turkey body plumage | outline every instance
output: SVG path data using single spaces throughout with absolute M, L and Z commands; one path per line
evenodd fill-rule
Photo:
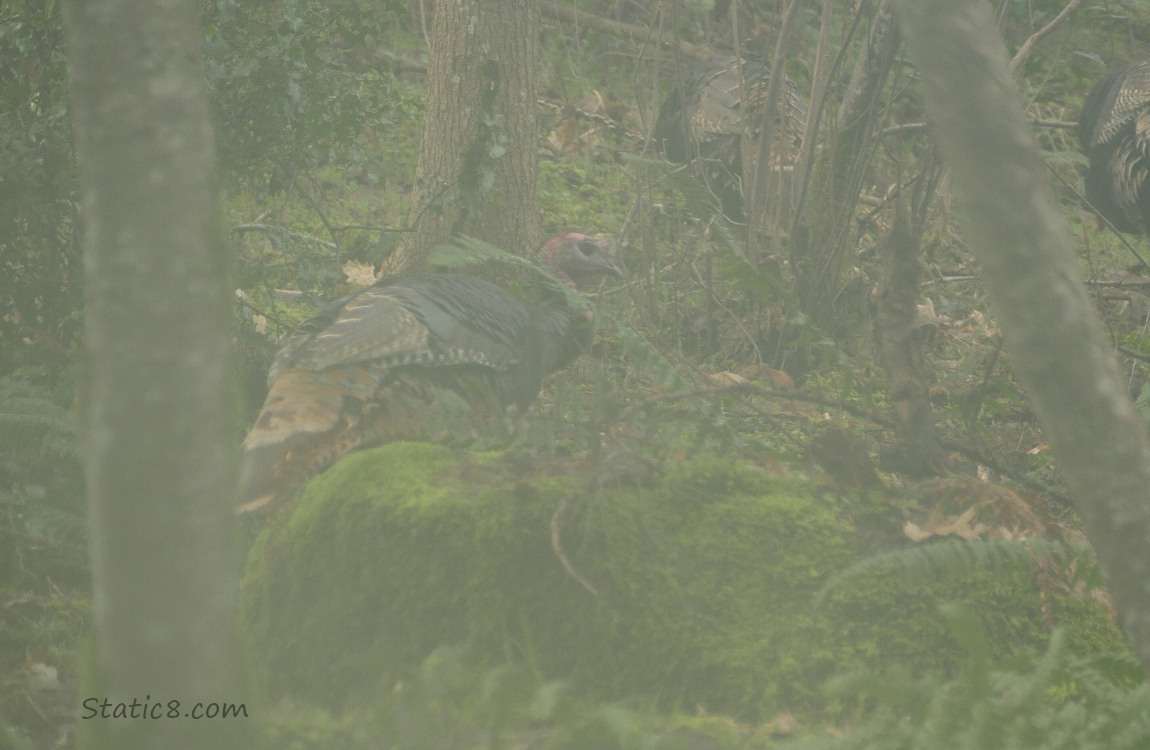
M 771 72 L 765 64 L 729 56 L 714 56 L 689 67 L 662 103 L 653 133 L 654 140 L 670 161 L 693 165 L 695 174 L 721 202 L 723 213 L 734 221 L 744 221 L 744 177 L 743 140 L 748 135 L 755 141 L 762 127 L 753 120 L 764 112 Z M 790 170 L 798 156 L 806 123 L 806 111 L 794 82 L 787 78 L 783 86 L 771 154 L 772 167 L 778 170 Z M 757 147 L 748 162 L 753 170 Z
M 548 290 L 542 303 L 528 304 L 488 281 L 449 273 L 385 280 L 326 307 L 284 339 L 269 371 L 269 393 L 245 441 L 241 475 L 241 511 L 254 510 L 280 499 L 354 448 L 402 439 L 466 443 L 506 434 L 509 408 L 525 409 L 532 403 L 545 376 L 569 363 L 590 344 L 590 308 L 573 304 L 559 289 Z M 570 233 L 547 242 L 537 260 L 571 288 L 585 288 L 605 276 L 621 273 L 609 243 Z
M 1131 64 L 1110 73 L 1092 89 L 1085 101 L 1079 117 L 1078 132 L 1083 151 L 1090 161 L 1085 176 L 1086 196 L 1093 207 L 1119 231 L 1131 233 L 1145 233 L 1150 230 L 1150 187 L 1146 184 L 1150 171 L 1150 60 Z

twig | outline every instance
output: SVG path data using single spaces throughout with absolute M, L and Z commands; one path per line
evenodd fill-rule
M 551 540 L 552 548 L 567 573 L 595 597 L 599 596 L 597 589 L 591 584 L 576 570 L 567 557 L 562 546 L 560 531 L 560 517 L 565 512 L 570 500 L 576 495 L 584 491 L 580 490 L 564 497 L 556 508 L 551 519 Z
M 909 132 L 916 132 L 928 129 L 929 125 L 925 122 L 910 122 L 892 126 L 882 129 L 879 133 L 881 137 Z M 1053 120 L 1041 118 L 1029 118 L 1031 126 L 1055 129 L 1076 129 L 1079 123 L 1061 120 Z
M 726 386 L 709 386 L 673 392 L 654 394 L 627 410 L 652 403 L 682 400 L 702 396 L 729 394 L 741 394 L 757 396 L 767 399 L 801 402 L 846 413 L 892 432 L 897 430 L 897 425 L 892 421 L 861 408 L 845 403 L 793 391 L 773 391 L 749 383 Z M 939 436 L 938 442 L 946 450 L 959 454 L 973 462 L 985 466 L 997 474 L 1007 478 L 1030 490 L 1044 494 L 1060 505 L 1073 508 L 1071 500 L 1064 492 L 1042 481 L 1021 474 L 1005 466 L 994 458 L 946 437 Z
M 281 235 L 290 239 L 318 244 L 329 249 L 337 249 L 338 247 L 336 243 L 289 230 L 279 226 L 253 223 L 234 225 L 232 232 L 238 234 L 258 232 Z
M 401 72 L 426 73 L 429 65 L 423 61 L 414 59 L 404 56 L 385 48 L 380 48 L 375 51 L 388 62 L 394 70 Z
M 1118 351 L 1133 359 L 1146 362 L 1150 362 L 1150 355 L 1141 353 L 1119 345 Z
M 246 295 L 241 295 L 237 290 L 236 300 L 239 305 L 271 321 L 282 330 L 287 330 L 292 327 L 287 324 L 274 313 L 253 304 L 247 299 Z
M 1126 248 L 1137 260 L 1142 267 L 1150 270 L 1150 261 L 1138 251 L 1122 232 L 1121 232 L 1104 216 L 1093 206 L 1087 198 L 1078 191 L 1077 187 L 1072 184 L 1063 176 L 1055 172 L 1056 177 L 1061 183 L 1066 188 L 1085 205 L 1089 207 L 1114 233 Z
M 541 8 L 547 12 L 571 22 L 621 34 L 642 37 L 653 36 L 663 45 L 672 47 L 677 46 L 682 53 L 698 59 L 705 59 L 714 53 L 707 49 L 682 40 L 676 40 L 670 35 L 655 31 L 647 27 L 613 20 L 572 8 L 563 7 L 553 3 L 544 1 L 540 3 Z
M 1122 289 L 1141 289 L 1150 288 L 1150 280 L 1140 281 L 1114 281 L 1086 280 L 1084 283 L 1088 286 L 1103 288 Z
M 1030 36 L 1020 47 L 1010 63 L 1010 73 L 1016 76 L 1018 71 L 1026 61 L 1032 52 L 1035 45 L 1040 39 L 1047 35 L 1063 23 L 1074 9 L 1080 4 L 1082 0 L 1070 0 L 1060 13 L 1047 24 Z

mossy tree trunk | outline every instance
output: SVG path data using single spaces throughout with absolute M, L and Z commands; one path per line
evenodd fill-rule
M 236 442 L 229 338 L 230 306 L 226 249 L 219 226 L 212 173 L 213 143 L 199 52 L 200 41 L 196 5 L 178 0 L 71 0 L 64 4 L 85 228 L 87 390 L 85 421 L 86 479 L 90 513 L 96 643 L 90 680 L 81 690 L 81 700 L 95 698 L 98 714 L 135 710 L 133 718 L 92 718 L 82 722 L 82 746 L 117 748 L 245 747 L 243 721 L 199 721 L 183 718 L 198 703 L 242 703 L 234 633 L 238 562 L 232 548 Z
M 538 40 L 539 8 L 535 0 L 456 0 L 435 3 L 422 145 L 408 223 L 414 231 L 389 262 L 388 273 L 408 273 L 425 269 L 427 255 L 434 247 L 456 235 L 469 235 L 518 253 L 533 250 L 542 239 L 536 185 L 537 164 L 535 103 L 539 44 Z
M 906 40 L 923 80 L 927 113 L 950 170 L 954 192 L 963 204 L 970 245 L 979 262 L 1014 366 L 1024 384 L 1058 460 L 1114 597 L 1120 626 L 1146 670 L 1150 670 L 1150 452 L 1145 425 L 1128 396 L 1109 343 L 1081 277 L 1071 240 L 1023 107 L 990 6 L 982 0 L 897 0 L 895 7 Z

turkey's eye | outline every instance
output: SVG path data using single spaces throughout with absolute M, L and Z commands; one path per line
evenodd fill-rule
M 588 240 L 584 240 L 579 242 L 577 247 L 585 257 L 591 257 L 598 251 L 598 245 L 594 241 Z

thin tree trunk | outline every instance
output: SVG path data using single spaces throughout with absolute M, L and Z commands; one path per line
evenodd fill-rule
M 232 516 L 236 448 L 229 330 L 228 258 L 219 225 L 212 175 L 213 145 L 200 61 L 197 5 L 177 0 L 70 0 L 64 4 L 85 228 L 87 391 L 85 421 L 86 479 L 90 513 L 96 643 L 91 681 L 81 691 L 99 714 L 80 723 L 85 747 L 173 749 L 240 746 L 248 721 L 183 719 L 199 703 L 240 703 L 234 611 L 239 569 L 233 548 Z M 135 701 L 148 719 L 105 719 L 100 716 Z
M 880 246 L 883 265 L 882 292 L 875 320 L 879 358 L 888 374 L 890 399 L 898 416 L 898 443 L 895 463 L 900 471 L 918 475 L 938 473 L 946 464 L 947 456 L 937 440 L 929 394 L 931 372 L 924 350 L 923 329 L 916 325 L 922 267 L 918 237 L 911 229 L 908 209 L 900 205 L 892 228 Z
M 953 189 L 965 208 L 965 221 L 1016 370 L 1024 384 L 1058 460 L 1114 597 L 1120 625 L 1145 669 L 1150 673 L 1150 452 L 1145 427 L 1126 392 L 1111 349 L 1082 280 L 1066 225 L 1027 121 L 989 5 L 983 0 L 897 0 L 896 8 L 905 38 L 923 78 L 928 116 L 951 171 Z
M 536 0 L 463 0 L 435 3 L 422 146 L 408 224 L 415 230 L 389 263 L 388 273 L 407 273 L 424 269 L 429 250 L 456 235 L 470 235 L 513 251 L 525 252 L 534 249 L 542 237 L 536 188 L 537 144 L 535 105 L 539 46 L 538 37 L 539 9 Z

